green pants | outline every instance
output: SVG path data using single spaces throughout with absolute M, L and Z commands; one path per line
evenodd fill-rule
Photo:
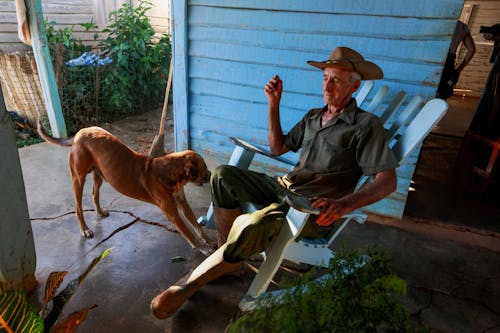
M 287 189 L 283 187 L 273 178 L 264 174 L 227 165 L 223 165 L 216 168 L 211 177 L 212 199 L 215 207 L 230 209 L 239 207 L 244 203 L 252 203 L 263 208 L 252 213 L 240 215 L 235 221 L 228 236 L 227 245 L 224 255 L 224 259 L 229 262 L 241 261 L 256 253 L 260 253 L 268 248 L 271 242 L 278 233 L 284 221 L 289 207 L 284 201 L 285 196 L 292 193 Z M 300 237 L 315 238 L 320 238 L 331 232 L 333 228 L 319 226 L 314 221 L 314 216 L 311 216 Z

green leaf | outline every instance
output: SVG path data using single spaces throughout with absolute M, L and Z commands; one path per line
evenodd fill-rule
M 5 329 L 6 332 L 21 333 L 33 332 L 34 333 L 43 332 L 44 328 L 44 323 L 30 303 L 28 298 L 24 290 L 16 290 L 14 291 L 10 290 L 0 294 L 0 329 Z

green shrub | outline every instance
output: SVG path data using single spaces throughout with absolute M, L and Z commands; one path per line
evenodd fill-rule
M 143 0 L 136 8 L 124 3 L 121 8 L 109 15 L 113 22 L 102 32 L 108 33 L 108 37 L 102 41 L 99 45 L 103 55 L 112 57 L 114 63 L 107 68 L 106 75 L 103 76 L 101 84 L 101 96 L 105 110 L 116 110 L 125 113 L 132 111 L 143 111 L 146 107 L 158 105 L 161 101 L 164 93 L 171 51 L 169 36 L 164 35 L 157 43 L 153 43 L 154 31 L 146 15 L 151 6 L 149 2 Z
M 45 29 L 56 73 L 62 105 L 62 110 L 69 136 L 73 134 L 80 128 L 116 120 L 131 115 L 143 112 L 149 108 L 159 106 L 163 100 L 171 53 L 170 36 L 164 35 L 155 41 L 154 31 L 146 14 L 152 5 L 147 1 L 143 1 L 135 8 L 127 4 L 110 14 L 111 24 L 102 31 L 108 36 L 99 43 L 99 48 L 93 50 L 79 39 L 73 39 L 74 27 L 56 30 L 56 22 L 45 20 Z M 63 65 L 66 61 L 79 57 L 82 53 L 92 51 L 99 53 L 102 58 L 109 56 L 114 62 L 103 67 L 93 66 L 82 66 L 68 67 Z M 80 24 L 87 31 L 96 31 L 97 27 L 92 21 Z M 94 41 L 100 36 L 95 32 Z
M 410 332 L 425 331 L 409 318 L 409 314 L 399 299 L 406 293 L 406 282 L 394 274 L 390 259 L 386 254 L 372 248 L 368 252 L 368 257 L 359 255 L 358 251 L 338 251 L 336 257 L 332 260 L 328 269 L 328 278 L 319 280 L 313 280 L 314 273 L 307 274 L 302 278 L 294 283 L 297 287 L 284 295 L 280 303 L 276 298 L 268 296 L 258 300 L 258 306 L 256 310 L 243 314 L 227 328 L 227 333 L 243 332 L 248 333 L 258 332 L 303 333 L 312 332 Z

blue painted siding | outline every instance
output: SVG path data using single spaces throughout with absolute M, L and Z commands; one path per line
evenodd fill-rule
M 376 82 L 375 90 L 382 85 L 388 85 L 390 89 L 385 104 L 399 91 L 404 90 L 409 96 L 420 95 L 426 100 L 434 96 L 455 24 L 463 5 L 463 0 L 423 0 L 419 1 L 399 0 L 328 1 L 316 0 L 291 1 L 285 0 L 264 1 L 196 0 L 176 0 L 172 2 L 174 50 L 174 112 L 176 147 L 179 151 L 190 147 L 218 164 L 226 163 L 233 148 L 227 137 L 235 135 L 253 143 L 267 144 L 267 105 L 262 86 L 275 74 L 279 74 L 285 83 L 281 106 L 282 127 L 286 133 L 310 108 L 322 106 L 321 84 L 322 76 L 320 71 L 306 64 L 306 60 L 325 60 L 335 46 L 345 45 L 357 50 L 384 70 L 385 79 Z M 385 215 L 401 217 L 418 155 L 417 151 L 398 171 L 398 191 L 389 198 L 370 206 L 370 210 Z M 268 158 L 257 158 L 256 167 L 271 172 L 282 172 L 286 166 L 275 164 Z M 373 98 L 373 93 L 367 97 L 367 103 Z M 375 114 L 384 109 L 384 104 Z M 295 159 L 291 153 L 288 158 Z

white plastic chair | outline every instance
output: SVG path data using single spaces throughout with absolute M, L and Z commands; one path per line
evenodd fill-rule
M 363 81 L 363 85 L 361 87 L 358 91 L 355 97 L 358 106 L 359 106 L 363 103 L 366 98 L 374 86 L 374 81 L 372 80 L 365 80 L 367 81 Z
M 273 241 L 270 247 L 266 252 L 266 256 L 245 296 L 239 306 L 242 311 L 252 310 L 256 305 L 255 300 L 265 292 L 284 259 L 326 267 L 335 253 L 328 247 L 352 219 L 360 223 L 364 223 L 367 217 L 360 209 L 344 216 L 345 220 L 329 240 L 311 243 L 298 238 L 310 214 L 317 214 L 318 212 L 310 208 L 301 198 L 288 198 L 288 202 L 292 208 L 288 211 L 287 219 L 278 235 Z M 435 125 L 444 115 L 448 107 L 447 103 L 440 99 L 432 99 L 426 103 L 411 122 L 405 128 L 401 129 L 402 133 L 394 140 L 391 149 L 400 163 L 419 146 Z M 253 151 L 246 156 L 265 151 L 261 148 L 253 149 L 251 145 L 239 140 L 235 139 L 236 144 L 244 151 Z M 369 179 L 362 179 L 364 185 Z M 245 155 L 242 151 L 240 155 Z
M 236 145 L 227 164 L 244 169 L 248 169 L 256 153 L 269 157 L 291 167 L 297 164 L 293 161 L 280 156 L 273 156 L 267 149 L 249 143 L 239 139 L 231 137 L 230 140 Z M 386 128 L 388 127 L 387 122 L 403 103 L 406 97 L 406 92 L 400 91 L 392 99 L 379 117 Z M 379 88 L 370 102 L 368 108 L 373 111 L 382 103 L 389 90 L 388 86 L 384 85 Z M 370 80 L 366 80 L 355 97 L 358 107 L 362 104 L 374 86 L 374 82 Z M 213 212 L 213 204 L 210 205 L 206 215 L 199 218 L 197 223 L 210 227 L 214 227 Z M 401 113 L 408 116 L 398 117 L 400 126 L 391 129 L 396 132 L 404 123 L 410 115 L 409 111 L 414 112 L 417 105 L 410 108 L 411 101 L 409 106 Z

